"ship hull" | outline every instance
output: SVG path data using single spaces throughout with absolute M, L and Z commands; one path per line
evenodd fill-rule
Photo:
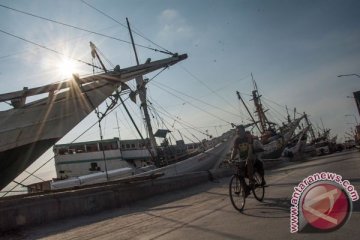
M 1 175 L 0 182 L 0 189 L 4 188 L 7 185 L 17 176 L 25 170 L 39 157 L 54 144 L 59 139 L 47 139 L 17 147 L 10 150 L 6 151 L 0 153 L 0 177 Z
M 46 98 L 24 108 L 11 110 L 10 114 L 0 113 L 0 125 L 3 127 L 0 133 L 0 177 L 0 190 L 8 184 L 30 165 L 48 149 L 73 128 L 83 119 L 97 106 L 102 102 L 115 90 L 116 86 L 96 83 L 93 88 L 81 93 L 77 94 L 66 92 L 57 95 L 51 102 Z
M 100 172 L 83 176 L 70 178 L 68 179 L 57 181 L 51 183 L 51 189 L 72 188 L 72 187 L 85 185 L 104 182 L 110 180 L 125 179 L 129 179 L 133 177 L 141 177 L 150 176 L 158 174 L 161 175 L 161 178 L 167 178 L 175 176 L 194 172 L 207 171 L 217 168 L 219 164 L 223 162 L 226 154 L 229 153 L 232 143 L 229 139 L 228 141 L 220 143 L 213 147 L 197 155 L 163 167 L 157 168 L 150 170 L 148 169 L 144 172 L 139 173 L 137 170 L 143 171 L 143 168 L 137 169 L 130 169 L 127 175 L 117 176 L 107 176 L 107 172 Z M 126 171 L 130 168 L 127 167 L 119 169 L 113 169 L 108 172 L 108 174 L 112 174 L 113 171 L 119 171 L 123 170 Z M 86 178 L 92 178 L 92 182 L 84 182 L 83 179 Z
M 19 104 L 14 104 L 15 108 L 0 112 L 0 166 L 5 166 L 0 171 L 0 189 L 2 189 L 12 181 L 21 171 L 25 169 L 52 145 L 66 134 L 98 106 L 110 96 L 117 89 L 127 81 L 159 69 L 165 67 L 167 67 L 187 58 L 186 54 L 181 55 L 175 55 L 169 58 L 152 62 L 148 62 L 144 64 L 101 74 L 80 79 L 75 76 L 73 80 L 62 83 L 52 84 L 37 88 L 29 89 L 0 95 L 0 101 L 8 101 L 19 100 Z M 25 105 L 25 97 L 48 93 L 48 97 L 33 102 Z M 25 155 L 18 153 L 20 150 L 27 153 Z
M 140 174 L 135 176 L 145 176 L 155 174 L 163 174 L 164 178 L 183 174 L 193 172 L 210 170 L 220 162 L 222 162 L 225 156 L 229 151 L 231 147 L 231 141 L 226 142 L 217 144 L 216 146 L 204 152 L 197 155 L 181 161 L 170 165 L 153 170 Z

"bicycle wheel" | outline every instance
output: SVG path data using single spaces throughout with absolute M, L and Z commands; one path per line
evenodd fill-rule
M 265 187 L 263 186 L 261 186 L 261 178 L 260 174 L 256 171 L 255 171 L 253 176 L 255 183 L 254 187 L 252 189 L 253 194 L 255 198 L 259 201 L 263 201 L 265 192 Z
M 243 209 L 245 205 L 245 192 L 242 186 L 239 178 L 237 175 L 233 175 L 230 181 L 229 188 L 229 193 L 232 205 L 233 205 L 235 209 L 241 212 Z

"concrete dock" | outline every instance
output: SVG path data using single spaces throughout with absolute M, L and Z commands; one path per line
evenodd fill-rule
M 296 185 L 306 177 L 317 172 L 327 171 L 339 174 L 345 179 L 349 180 L 356 190 L 360 193 L 360 152 L 351 151 L 334 154 L 301 162 L 290 162 L 279 168 L 267 171 L 267 181 L 270 186 L 266 188 L 265 199 L 262 203 L 249 196 L 243 213 L 237 212 L 231 205 L 228 193 L 228 187 L 229 177 L 217 178 L 213 181 L 205 181 L 190 187 L 181 187 L 176 190 L 144 199 L 131 203 L 122 205 L 115 209 L 103 211 L 79 217 L 68 218 L 38 225 L 11 230 L 0 233 L 0 239 L 208 239 L 330 239 L 355 239 L 360 233 L 360 206 L 359 201 L 353 202 L 353 211 L 349 221 L 340 229 L 332 233 L 306 234 L 291 234 L 289 229 L 290 223 L 290 199 Z

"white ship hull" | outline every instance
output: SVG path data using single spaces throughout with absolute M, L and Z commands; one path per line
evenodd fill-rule
M 81 176 L 70 178 L 65 180 L 55 181 L 51 183 L 51 189 L 71 188 L 73 187 L 97 183 L 134 177 L 149 176 L 156 174 L 162 174 L 161 178 L 166 178 L 193 172 L 203 171 L 207 171 L 215 167 L 224 160 L 226 154 L 230 151 L 233 141 L 231 140 L 227 140 L 224 142 L 219 143 L 214 147 L 210 148 L 202 153 L 176 163 L 168 165 L 164 167 L 154 169 L 154 166 L 150 166 L 141 168 L 134 168 L 134 166 L 130 172 L 129 166 L 123 168 L 110 170 L 108 173 L 102 172 Z M 83 181 L 88 178 L 92 181 Z M 114 172 L 116 174 L 109 176 L 110 175 Z

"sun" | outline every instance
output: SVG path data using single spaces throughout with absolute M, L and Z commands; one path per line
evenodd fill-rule
M 72 74 L 76 73 L 76 66 L 74 62 L 74 61 L 65 58 L 63 59 L 57 63 L 57 70 L 60 76 L 65 77 L 71 77 L 72 75 Z

